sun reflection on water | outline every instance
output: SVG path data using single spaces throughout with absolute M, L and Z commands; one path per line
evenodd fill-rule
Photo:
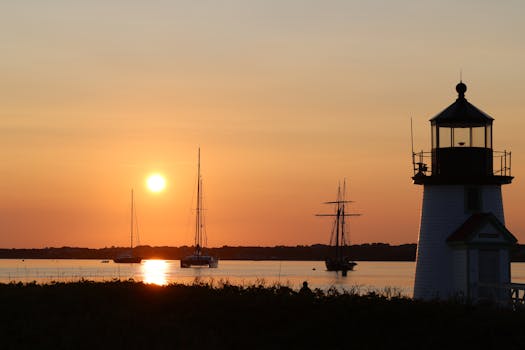
M 167 279 L 168 265 L 166 260 L 147 260 L 141 265 L 143 271 L 144 279 L 144 283 L 150 284 L 163 285 L 167 285 L 168 283 Z

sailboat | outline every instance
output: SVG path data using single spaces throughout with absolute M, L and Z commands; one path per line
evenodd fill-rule
M 203 192 L 202 185 L 202 178 L 200 172 L 201 167 L 200 164 L 200 147 L 198 153 L 198 162 L 197 185 L 197 205 L 196 210 L 195 233 L 195 249 L 193 254 L 185 257 L 180 260 L 180 264 L 181 268 L 188 268 L 192 266 L 207 266 L 210 268 L 218 268 L 218 258 L 213 256 L 203 254 L 204 244 L 206 240 L 206 234 L 204 222 L 202 203 Z
M 134 202 L 134 197 L 133 188 L 131 191 L 131 217 L 130 240 L 130 249 L 127 253 L 122 254 L 112 260 L 116 263 L 140 263 L 142 260 L 142 258 L 133 254 L 133 242 L 134 220 L 135 213 Z
M 359 216 L 362 214 L 346 213 L 346 204 L 353 202 L 345 199 L 346 185 L 346 179 L 343 183 L 343 188 L 340 184 L 338 187 L 337 199 L 335 201 L 325 202 L 324 204 L 334 205 L 335 210 L 335 214 L 317 214 L 317 216 L 327 216 L 334 217 L 334 220 L 331 235 L 330 244 L 333 248 L 333 255 L 325 259 L 325 263 L 327 271 L 341 271 L 343 275 L 346 275 L 347 271 L 352 271 L 357 264 L 356 262 L 351 260 L 352 259 L 344 254 L 347 246 L 348 240 L 347 226 L 345 218 L 352 216 Z

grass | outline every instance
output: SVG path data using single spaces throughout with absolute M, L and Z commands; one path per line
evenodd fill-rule
M 371 292 L 363 295 L 353 292 L 340 292 L 334 288 L 325 292 L 318 290 L 302 293 L 285 286 L 257 284 L 248 286 L 235 286 L 227 283 L 157 286 L 129 281 L 99 282 L 80 281 L 75 283 L 27 284 L 0 284 L 0 349 L 188 349 L 198 347 L 210 349 L 456 349 L 525 349 L 525 333 L 521 330 L 525 321 L 525 313 L 449 302 L 419 302 L 400 296 L 395 291 Z

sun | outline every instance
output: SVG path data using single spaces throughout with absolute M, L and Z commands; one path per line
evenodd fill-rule
M 166 182 L 164 177 L 162 175 L 158 174 L 152 174 L 147 178 L 146 183 L 149 190 L 153 192 L 160 192 L 164 190 L 166 186 Z

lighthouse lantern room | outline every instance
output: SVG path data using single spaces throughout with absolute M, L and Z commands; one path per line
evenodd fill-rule
M 413 152 L 414 183 L 423 186 L 423 199 L 418 243 L 414 289 L 414 299 L 433 299 L 464 298 L 478 301 L 487 298 L 500 299 L 505 297 L 502 289 L 497 287 L 510 282 L 510 248 L 516 243 L 516 239 L 505 227 L 501 185 L 511 184 L 511 153 L 493 151 L 493 118 L 469 103 L 465 97 L 466 85 L 461 81 L 456 87 L 458 99 L 431 120 L 431 152 Z

